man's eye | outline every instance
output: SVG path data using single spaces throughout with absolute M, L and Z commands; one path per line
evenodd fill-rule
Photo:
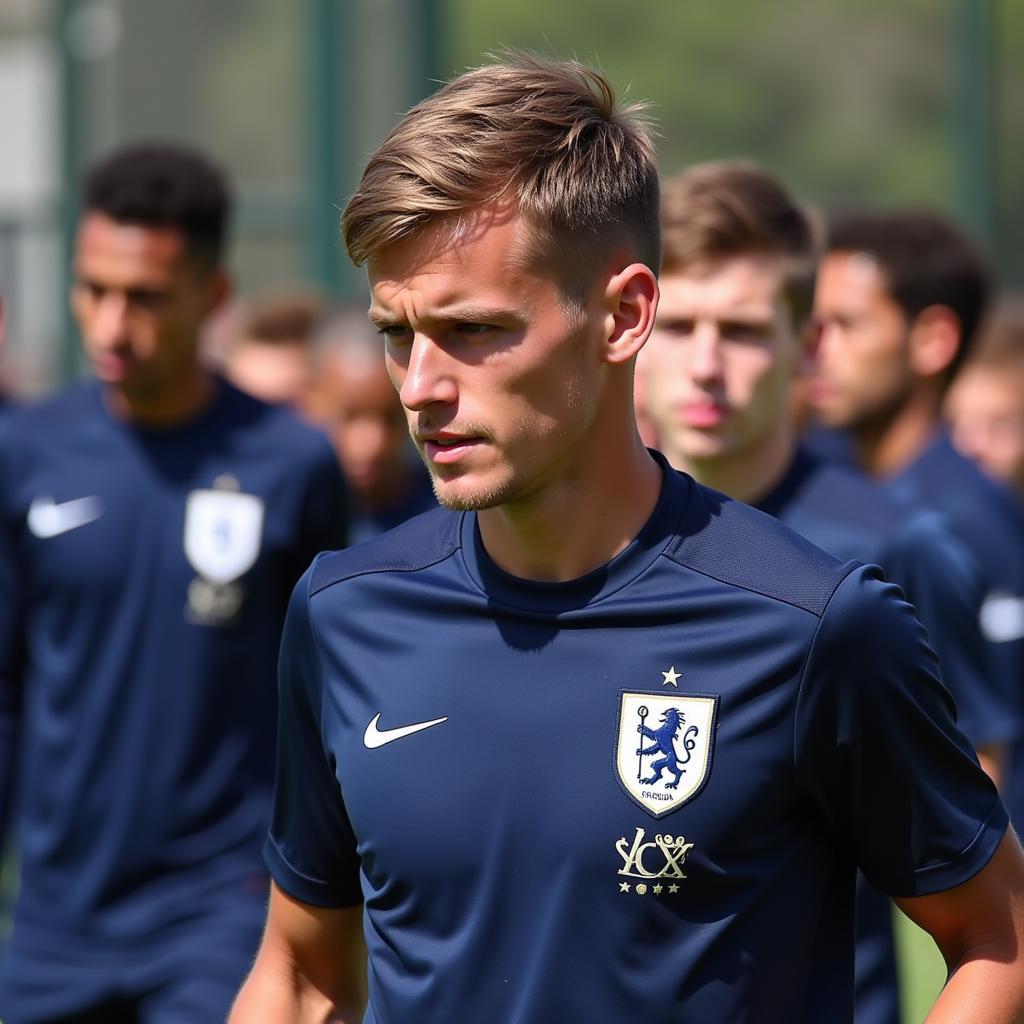
M 405 325 L 392 324 L 378 327 L 377 333 L 381 335 L 388 341 L 399 341 L 408 338 L 411 334 L 411 329 Z
M 667 336 L 682 338 L 688 337 L 693 334 L 695 327 L 695 320 L 682 318 L 680 319 L 664 320 L 657 323 L 657 330 Z
M 478 335 L 485 334 L 496 329 L 493 325 L 466 322 L 457 324 L 455 329 L 459 334 Z
M 769 342 L 772 337 L 772 325 L 738 321 L 720 323 L 720 333 L 723 338 L 749 344 L 763 344 Z
M 158 309 L 164 302 L 166 297 L 164 293 L 156 291 L 141 289 L 128 291 L 126 298 L 129 304 L 136 307 L 144 309 Z

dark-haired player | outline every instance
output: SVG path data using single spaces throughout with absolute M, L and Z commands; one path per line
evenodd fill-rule
M 202 156 L 178 146 L 149 145 L 120 150 L 96 166 L 87 177 L 74 254 L 73 307 L 97 381 L 9 415 L 0 442 L 0 720 L 3 729 L 2 822 L 8 826 L 13 795 L 20 885 L 0 980 L 0 1015 L 6 1024 L 72 1021 L 197 1023 L 222 1021 L 256 946 L 267 891 L 258 853 L 268 816 L 274 754 L 276 650 L 289 590 L 315 553 L 343 543 L 345 511 L 342 483 L 327 441 L 283 412 L 256 401 L 204 371 L 198 359 L 199 328 L 229 290 L 222 254 L 229 200 L 224 178 Z
M 361 982 L 369 976 L 368 1022 L 395 1023 L 616 1021 L 784 1024 L 850 1022 L 854 872 L 857 864 L 938 938 L 954 970 L 935 1014 L 1009 1024 L 1024 1006 L 1024 863 L 994 788 L 953 723 L 932 655 L 910 608 L 870 568 L 834 560 L 774 520 L 678 474 L 642 446 L 633 417 L 633 361 L 652 329 L 658 295 L 659 207 L 653 142 L 634 111 L 620 109 L 604 77 L 578 65 L 514 57 L 461 76 L 412 110 L 371 158 L 343 219 L 349 254 L 369 268 L 372 319 L 386 337 L 386 361 L 443 505 L 379 538 L 317 560 L 293 593 L 282 648 L 279 777 L 267 857 L 274 877 L 265 940 L 231 1020 L 264 1023 L 361 1019 Z M 365 934 L 369 973 L 358 954 Z
M 1024 595 L 1024 534 L 1012 496 L 954 449 L 941 419 L 943 399 L 956 371 L 968 356 L 990 292 L 987 271 L 976 249 L 952 224 L 935 214 L 908 212 L 850 214 L 832 218 L 813 303 L 821 328 L 810 397 L 823 424 L 846 431 L 860 467 L 901 498 L 940 511 L 972 556 L 985 588 L 979 619 L 1004 696 L 1019 716 L 1024 684 L 1024 631 L 1006 626 L 1004 609 L 1018 607 Z M 1014 766 L 1004 770 L 1006 802 L 1017 826 L 1024 822 L 1024 750 L 1011 751 Z
M 940 657 L 944 681 L 958 701 L 958 724 L 979 751 L 984 765 L 994 771 L 1006 741 L 1012 737 L 1012 718 L 993 683 L 977 618 L 982 592 L 967 555 L 933 515 L 909 512 L 854 470 L 823 461 L 799 444 L 792 409 L 792 385 L 806 359 L 815 267 L 819 255 L 811 220 L 775 179 L 756 166 L 738 161 L 697 165 L 665 182 L 662 191 L 662 275 L 656 328 L 642 354 L 647 411 L 670 463 L 699 480 L 772 514 L 832 555 L 883 565 L 888 578 L 903 586 Z M 857 905 L 858 928 L 856 1010 L 857 1024 L 899 1024 L 899 1006 L 895 957 L 888 900 L 864 886 Z

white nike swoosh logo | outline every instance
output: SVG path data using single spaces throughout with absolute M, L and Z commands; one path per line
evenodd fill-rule
M 393 729 L 381 730 L 377 728 L 381 713 L 377 713 L 366 728 L 363 739 L 364 745 L 369 749 L 374 749 L 418 732 L 446 722 L 448 716 L 428 721 L 413 724 Z
M 30 505 L 27 516 L 27 524 L 30 531 L 39 538 L 51 538 L 87 524 L 99 518 L 102 514 L 102 506 L 98 497 L 89 496 L 64 502 L 58 504 L 51 498 L 36 498 Z

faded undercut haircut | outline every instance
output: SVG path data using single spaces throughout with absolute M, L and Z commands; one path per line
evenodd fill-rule
M 657 271 L 660 257 L 658 180 L 655 149 L 643 104 L 620 104 L 604 75 L 575 61 L 556 62 L 525 53 L 501 53 L 494 62 L 459 76 L 410 110 L 370 158 L 358 187 L 343 212 L 342 229 L 348 253 L 357 266 L 442 217 L 470 214 L 483 207 L 510 204 L 530 225 L 530 259 L 551 270 L 568 299 L 581 302 L 597 278 L 620 253 Z
M 662 187 L 661 215 L 663 268 L 665 273 L 703 272 L 731 259 L 748 256 L 765 256 L 780 259 L 783 272 L 782 296 L 798 329 L 809 319 L 813 303 L 814 281 L 820 250 L 816 225 L 810 214 L 797 204 L 779 182 L 754 163 L 736 160 L 697 164 L 667 180 Z

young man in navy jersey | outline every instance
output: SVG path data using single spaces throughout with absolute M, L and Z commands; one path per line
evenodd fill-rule
M 1013 720 L 994 685 L 977 619 L 982 589 L 968 570 L 968 556 L 932 514 L 910 514 L 856 472 L 822 461 L 798 444 L 791 388 L 807 354 L 817 248 L 810 219 L 771 176 L 748 162 L 721 162 L 695 166 L 669 180 L 662 188 L 662 269 L 656 327 L 641 356 L 646 412 L 658 432 L 660 447 L 673 466 L 690 472 L 695 479 L 770 513 L 831 554 L 883 565 L 888 578 L 903 586 L 940 657 L 944 680 L 957 699 L 959 726 L 981 753 L 982 763 L 994 774 Z M 856 1007 L 858 1024 L 898 1024 L 900 1008 L 888 900 L 866 886 L 859 892 Z
M 196 1023 L 222 1021 L 258 943 L 268 884 L 259 851 L 269 818 L 276 714 L 274 664 L 289 592 L 315 553 L 343 542 L 346 510 L 341 478 L 325 438 L 205 372 L 198 358 L 199 328 L 229 290 L 221 256 L 229 201 L 222 174 L 197 153 L 173 145 L 145 145 L 122 150 L 97 165 L 87 178 L 75 247 L 72 304 L 97 381 L 9 414 L 0 437 L 0 753 L 0 821 L 16 833 L 20 884 L 0 979 L 0 1017 L 8 1024 L 72 1021 Z
M 578 65 L 514 56 L 458 78 L 412 110 L 372 157 L 343 220 L 349 255 L 368 266 L 374 319 L 414 437 L 444 506 L 348 552 L 319 559 L 295 589 L 282 645 L 279 787 L 267 855 L 274 879 L 265 939 L 232 1021 L 359 1020 L 362 933 L 368 946 L 368 1021 L 849 1021 L 855 863 L 936 935 L 956 970 L 941 999 L 949 1017 L 1010 1022 L 1024 1004 L 1023 925 L 1014 894 L 1024 889 L 1022 857 L 995 792 L 954 723 L 921 628 L 907 605 L 870 570 L 833 560 L 773 520 L 699 486 L 647 452 L 635 431 L 633 361 L 652 328 L 658 293 L 658 191 L 653 144 L 635 109 L 620 109 L 603 77 Z
M 968 240 L 943 218 L 920 212 L 850 214 L 832 218 L 814 299 L 815 314 L 821 325 L 811 389 L 812 402 L 823 424 L 846 431 L 859 466 L 900 498 L 940 511 L 951 529 L 969 551 L 985 588 L 979 619 L 1005 699 L 1020 712 L 1024 677 L 1024 630 L 1006 627 L 1004 609 L 1016 609 L 1024 597 L 1024 532 L 1012 496 L 955 450 L 942 423 L 941 412 L 945 392 L 968 354 L 986 305 L 989 283 L 984 263 Z M 1024 745 L 1016 743 L 1011 751 L 1003 789 L 1011 817 L 1019 828 L 1024 819 Z

